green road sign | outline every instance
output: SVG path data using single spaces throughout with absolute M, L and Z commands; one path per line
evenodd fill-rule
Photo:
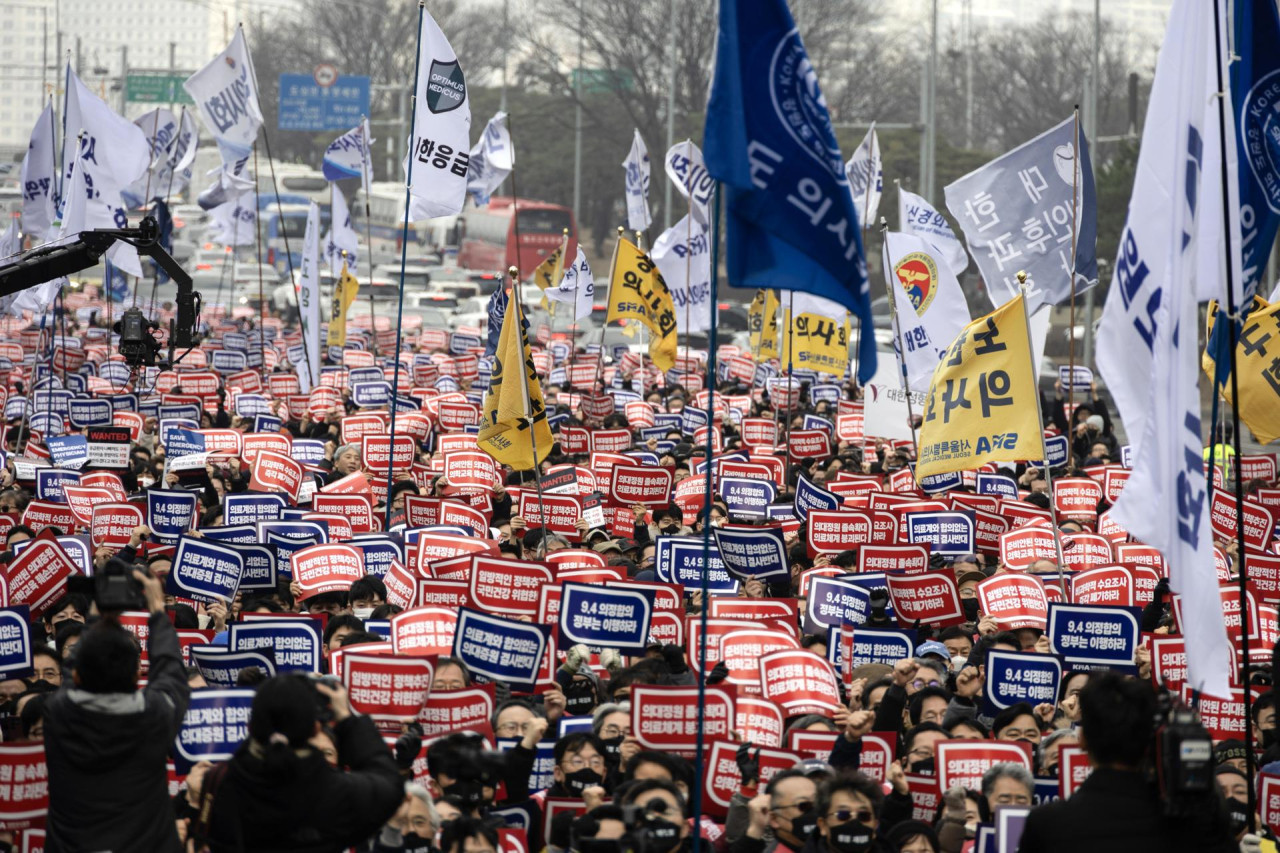
M 625 70 L 613 71 L 609 69 L 595 68 L 581 68 L 572 70 L 571 80 L 575 88 L 580 84 L 583 94 L 599 94 L 616 91 L 627 92 L 633 91 L 635 87 L 634 80 L 630 72 Z
M 194 103 L 182 86 L 186 76 L 130 74 L 126 80 L 126 101 L 133 103 L 147 103 L 164 104 L 173 103 L 190 105 Z

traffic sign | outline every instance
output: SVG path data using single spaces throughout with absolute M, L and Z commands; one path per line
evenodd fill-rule
M 328 66 L 321 66 L 312 74 L 286 73 L 280 74 L 279 91 L 278 126 L 281 131 L 318 131 L 347 130 L 358 124 L 370 111 L 370 78 L 366 76 L 352 76 L 321 73 Z M 322 86 L 322 81 L 331 81 Z
M 171 103 L 192 105 L 194 103 L 183 87 L 186 75 L 148 74 L 129 74 L 126 79 L 126 101 L 133 103 Z

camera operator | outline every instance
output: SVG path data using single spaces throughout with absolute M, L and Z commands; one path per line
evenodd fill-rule
M 1238 849 L 1232 838 L 1219 793 L 1213 788 L 1198 798 L 1192 813 L 1177 818 L 1166 815 L 1158 789 L 1144 774 L 1144 761 L 1155 739 L 1156 700 L 1151 685 L 1107 670 L 1093 675 L 1078 696 L 1081 713 L 1080 739 L 1095 769 L 1070 799 L 1038 807 L 1028 817 L 1019 849 L 1028 853 L 1124 851 L 1128 853 L 1186 851 L 1229 853 Z
M 130 568 L 132 582 L 139 586 L 149 614 L 149 669 L 146 689 L 138 691 L 140 649 L 134 637 L 110 613 L 84 632 L 78 644 L 71 678 L 44 705 L 44 735 L 49 775 L 49 806 L 45 850 L 179 851 L 180 844 L 170 806 L 166 769 L 167 754 L 181 725 L 190 696 L 177 633 L 165 613 L 165 595 L 159 579 Z
M 401 806 L 406 792 L 395 762 L 370 718 L 352 713 L 345 688 L 338 684 L 294 674 L 277 676 L 261 684 L 253 701 L 247 739 L 229 762 L 209 771 L 201 785 L 197 820 L 191 832 L 198 845 L 207 844 L 212 853 L 291 850 L 340 851 L 373 837 Z M 321 714 L 332 717 L 340 766 L 346 766 L 346 772 L 332 766 L 308 741 L 321 729 Z

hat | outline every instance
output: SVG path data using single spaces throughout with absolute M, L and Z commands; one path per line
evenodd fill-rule
M 934 640 L 930 640 L 923 643 L 916 648 L 916 656 L 921 657 L 932 654 L 940 656 L 945 660 L 949 661 L 951 657 L 951 653 L 943 643 Z
M 639 546 L 634 539 L 626 538 L 620 538 L 615 540 L 618 546 L 620 551 L 624 552 L 634 550 Z
M 960 574 L 957 579 L 957 587 L 970 581 L 981 582 L 988 578 L 982 571 L 967 571 Z
M 799 770 L 806 776 L 811 777 L 815 775 L 824 775 L 829 776 L 834 775 L 834 771 L 830 764 L 818 758 L 809 758 L 801 761 L 795 765 L 792 769 Z
M 601 537 L 605 540 L 609 540 L 609 533 L 603 528 L 592 528 L 587 531 L 584 536 L 584 541 L 589 541 L 597 537 Z
M 1233 774 L 1238 775 L 1247 781 L 1248 777 L 1245 773 L 1235 766 L 1230 764 L 1220 763 L 1215 767 L 1214 774 L 1216 776 L 1226 774 Z
M 603 553 L 609 551 L 616 551 L 620 553 L 622 550 L 617 541 L 611 540 L 607 540 L 593 546 L 594 550 L 600 553 Z
M 1214 762 L 1220 765 L 1224 764 L 1228 761 L 1238 759 L 1243 760 L 1247 760 L 1247 748 L 1245 743 L 1237 739 L 1229 739 L 1221 742 L 1216 748 L 1214 754 Z
M 1089 428 L 1100 432 L 1104 426 L 1104 420 L 1099 414 L 1092 414 L 1085 419 L 1085 422 Z

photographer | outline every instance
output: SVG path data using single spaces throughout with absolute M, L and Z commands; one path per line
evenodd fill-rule
M 394 761 L 370 719 L 352 713 L 344 687 L 297 675 L 279 675 L 261 684 L 254 699 L 246 740 L 230 761 L 211 770 L 201 784 L 198 818 L 191 835 L 214 853 L 287 850 L 340 851 L 376 835 L 402 804 L 406 792 Z M 320 730 L 320 711 L 332 716 L 339 760 L 346 772 L 333 767 L 307 742 Z
M 149 613 L 149 669 L 146 689 L 136 690 L 141 652 L 135 637 L 108 614 L 84 633 L 78 644 L 71 680 L 50 696 L 44 707 L 44 735 L 49 775 L 49 809 L 46 824 L 46 850 L 176 851 L 180 849 L 167 790 L 166 761 L 190 697 L 177 634 L 166 615 L 164 591 L 159 580 L 133 569 Z

